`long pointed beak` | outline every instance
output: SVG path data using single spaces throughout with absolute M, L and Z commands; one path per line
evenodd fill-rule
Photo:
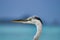
M 26 22 L 30 20 L 25 20 L 19 19 L 21 20 L 12 20 L 12 22 Z
M 32 20 L 26 20 L 28 19 L 23 20 L 19 19 L 21 20 L 12 20 L 12 22 L 21 23 L 33 24 L 31 21 Z
M 12 22 L 21 23 L 29 23 L 27 24 L 31 23 L 30 20 L 25 19 L 25 20 L 20 19 L 18 20 L 12 20 Z

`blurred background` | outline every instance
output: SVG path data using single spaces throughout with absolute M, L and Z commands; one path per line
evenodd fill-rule
M 35 33 L 36 33 L 36 29 L 35 25 L 29 24 L 24 24 L 16 23 L 8 22 L 15 19 L 22 19 L 27 18 L 27 17 L 36 15 L 40 17 L 42 19 L 43 23 L 42 35 L 40 36 L 40 40 L 60 40 L 60 0 L 0 0 L 0 40 L 32 40 Z

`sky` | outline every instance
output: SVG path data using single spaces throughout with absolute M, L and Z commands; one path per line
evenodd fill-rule
M 60 0 L 0 0 L 0 21 L 4 20 L 2 21 L 11 20 L 23 18 L 26 18 L 27 17 L 36 15 L 40 17 L 44 23 L 48 24 L 59 23 L 60 25 Z

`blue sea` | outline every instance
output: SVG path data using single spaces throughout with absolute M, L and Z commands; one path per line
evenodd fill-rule
M 0 40 L 33 40 L 33 38 L 36 32 L 36 26 L 31 24 L 26 24 L 14 23 L 0 23 Z M 53 26 L 49 25 L 51 26 L 43 25 L 42 30 L 42 32 L 39 38 L 39 40 L 60 40 L 60 26 Z

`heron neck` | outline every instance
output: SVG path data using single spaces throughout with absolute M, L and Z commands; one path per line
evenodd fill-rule
M 40 35 L 42 30 L 42 26 L 41 22 L 37 22 L 36 25 L 37 31 L 34 37 L 34 40 L 38 40 L 38 39 Z

